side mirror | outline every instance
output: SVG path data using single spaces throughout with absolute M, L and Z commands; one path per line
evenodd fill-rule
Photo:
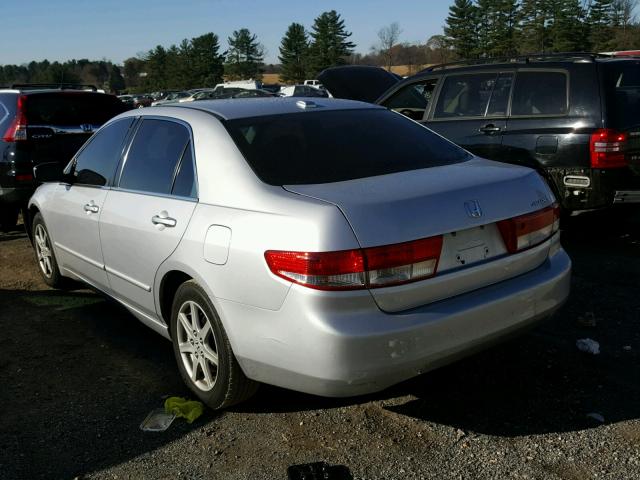
M 53 182 L 59 182 L 72 183 L 73 177 L 74 176 L 65 174 L 64 175 L 62 166 L 57 162 L 48 162 L 37 165 L 33 168 L 33 172 L 35 180 L 40 183 Z

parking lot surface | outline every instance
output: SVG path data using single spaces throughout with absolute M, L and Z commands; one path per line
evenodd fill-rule
M 265 386 L 248 402 L 223 412 L 208 411 L 190 426 L 179 418 L 163 433 L 143 433 L 138 426 L 150 410 L 161 407 L 167 395 L 190 395 L 179 378 L 170 343 L 145 327 L 122 308 L 87 289 L 52 291 L 40 279 L 27 236 L 20 232 L 0 235 L 0 479 L 62 478 L 284 479 L 289 465 L 320 461 L 347 466 L 353 478 L 382 479 L 640 479 L 640 215 L 623 219 L 614 214 L 575 217 L 563 233 L 563 243 L 574 263 L 571 298 L 553 320 L 520 338 L 374 395 L 349 399 L 325 399 Z M 600 354 L 594 356 L 576 349 L 576 339 L 590 338 L 600 343 Z

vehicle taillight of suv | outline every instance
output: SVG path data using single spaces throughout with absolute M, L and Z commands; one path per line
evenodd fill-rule
M 92 133 L 108 120 L 128 108 L 114 96 L 98 92 L 94 86 L 88 91 L 84 85 L 13 85 L 10 89 L 0 89 L 0 228 L 6 231 L 16 226 L 19 210 L 25 205 L 35 188 L 32 167 L 45 162 L 58 162 L 63 168 Z

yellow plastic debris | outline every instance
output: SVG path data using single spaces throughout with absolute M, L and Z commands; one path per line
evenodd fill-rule
M 179 397 L 170 397 L 165 400 L 165 411 L 168 413 L 173 413 L 178 417 L 186 418 L 187 423 L 191 424 L 195 420 L 202 415 L 204 411 L 204 407 L 202 403 L 198 401 L 194 401 Z

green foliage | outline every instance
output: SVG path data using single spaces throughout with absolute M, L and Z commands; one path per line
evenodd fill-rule
M 638 0 L 456 0 L 450 7 L 444 30 L 449 46 L 458 57 L 465 58 L 492 56 L 508 56 L 516 54 L 544 52 L 606 51 L 638 48 L 640 44 L 640 27 L 635 21 L 634 10 Z
M 352 34 L 346 30 L 344 21 L 335 10 L 323 13 L 316 18 L 312 27 L 311 36 L 312 40 L 309 50 L 309 75 L 313 77 L 318 73 L 327 68 L 347 63 L 346 58 L 352 54 L 355 44 L 348 40 Z
M 308 59 L 309 41 L 304 26 L 297 23 L 293 23 L 288 27 L 287 31 L 281 41 L 279 59 L 282 65 L 282 70 L 280 74 L 281 79 L 286 82 L 301 83 L 305 80 L 308 66 Z
M 471 0 L 456 0 L 449 8 L 449 14 L 445 21 L 444 33 L 448 44 L 456 55 L 461 58 L 472 58 L 476 56 L 477 48 L 477 32 L 477 9 Z
M 245 28 L 233 32 L 232 36 L 228 38 L 229 48 L 227 55 L 227 62 L 225 65 L 225 73 L 232 79 L 257 79 L 261 77 L 260 67 L 263 61 L 264 51 L 263 47 L 257 40 L 257 36 Z

